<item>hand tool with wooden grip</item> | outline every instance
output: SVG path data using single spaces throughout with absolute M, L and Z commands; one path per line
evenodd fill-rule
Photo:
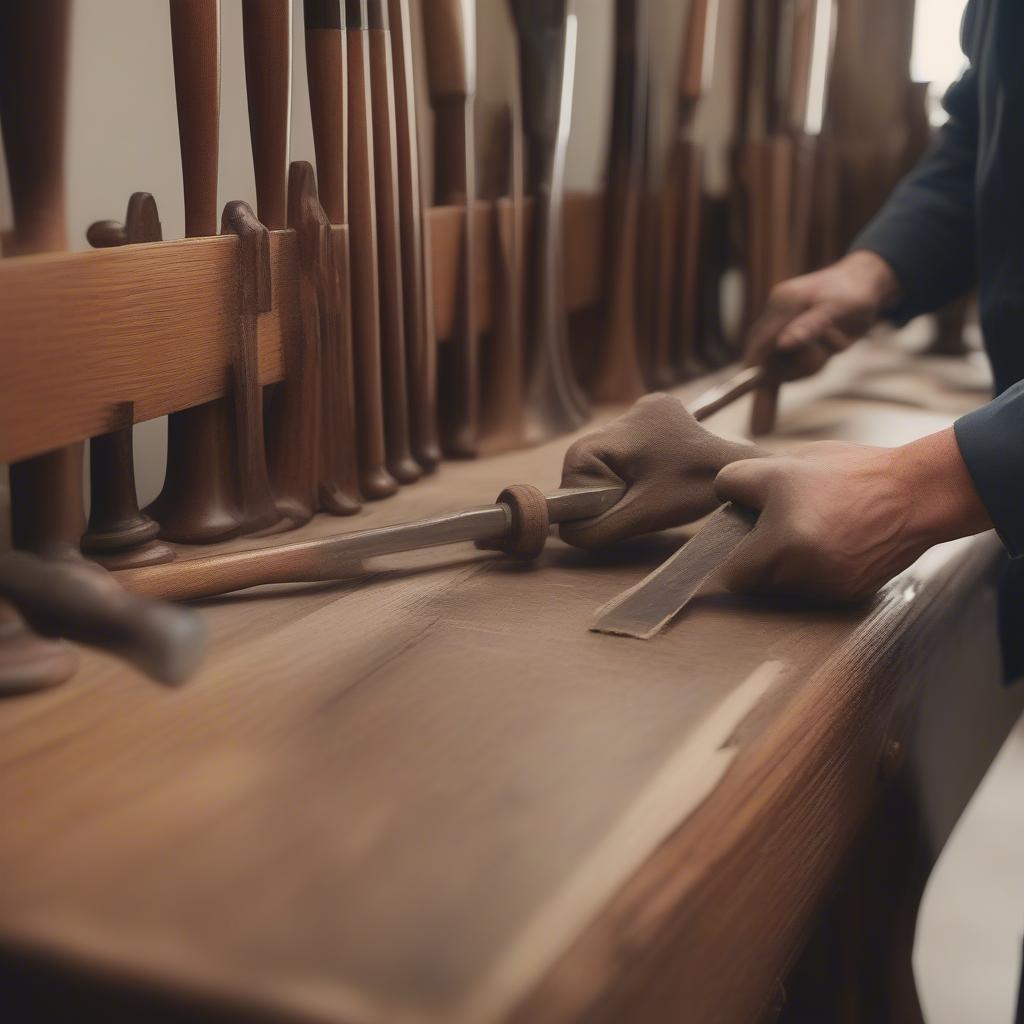
M 160 525 L 139 509 L 135 485 L 132 404 L 127 402 L 125 410 L 126 426 L 90 440 L 90 510 L 88 528 L 82 540 L 82 551 L 107 568 L 126 568 L 172 561 L 176 556 L 171 548 L 155 539 Z M 97 248 L 161 241 L 162 232 L 155 200 L 150 193 L 137 192 L 130 197 L 124 222 L 100 221 L 91 225 L 87 232 L 88 242 Z
M 320 200 L 331 226 L 331 237 L 336 275 L 336 300 L 323 325 L 321 355 L 322 363 L 319 506 L 331 514 L 352 514 L 360 509 L 359 461 L 356 421 L 351 288 L 351 261 L 348 204 L 348 115 L 347 47 L 344 0 L 303 0 L 303 8 L 307 77 Z
M 319 385 L 303 390 L 300 381 L 305 371 L 319 379 L 321 368 L 318 360 L 310 367 L 295 365 L 309 361 L 309 338 L 297 337 L 285 353 L 286 379 L 269 397 L 270 423 L 264 428 L 264 394 L 259 382 L 254 324 L 243 320 L 242 341 L 234 356 L 234 399 L 236 432 L 240 470 L 240 497 L 249 530 L 300 525 L 317 511 L 318 446 L 307 441 L 319 431 Z M 264 228 L 277 232 L 289 226 L 288 204 L 289 144 L 291 93 L 291 0 L 243 0 L 242 15 L 247 101 L 257 200 L 257 218 Z M 239 205 L 232 206 L 240 225 L 226 219 L 224 229 L 249 234 L 254 245 L 256 229 Z M 270 463 L 267 467 L 268 435 Z
M 476 0 L 433 0 L 423 8 L 429 88 L 435 117 L 435 201 L 440 205 L 457 206 L 465 213 L 462 221 L 456 319 L 453 335 L 438 350 L 439 404 L 443 450 L 452 457 L 471 457 L 477 454 L 479 435 L 479 333 L 474 280 L 477 258 L 473 228 L 473 213 L 476 196 L 476 164 L 474 118 L 476 81 Z
M 778 89 L 781 96 L 780 135 L 788 140 L 790 169 L 782 178 L 782 188 L 788 182 L 790 189 L 787 205 L 790 216 L 790 224 L 773 223 L 772 230 L 783 235 L 788 242 L 788 263 L 783 269 L 783 276 L 794 276 L 807 271 L 812 215 L 815 193 L 815 167 L 827 96 L 834 37 L 834 0 L 788 0 L 788 18 L 782 26 L 789 35 L 785 61 L 780 64 Z M 759 436 L 772 432 L 776 421 L 780 381 L 768 374 L 764 385 L 756 391 L 751 414 L 751 434 Z
M 528 286 L 529 302 L 533 315 L 528 327 L 533 349 L 528 354 L 526 390 L 526 441 L 534 442 L 579 428 L 589 413 L 570 361 L 564 298 L 564 276 L 562 227 L 566 153 L 571 116 L 578 27 L 573 0 L 509 0 L 518 34 L 523 106 L 523 123 L 527 146 L 527 191 L 535 197 L 531 252 L 527 263 L 532 267 L 532 278 Z
M 64 164 L 69 0 L 41 0 L 37 3 L 0 3 L 0 118 L 14 224 L 4 243 L 4 256 L 64 250 L 66 245 Z M 25 460 L 10 467 L 14 545 L 54 557 L 77 557 L 85 523 L 82 478 L 84 444 L 78 443 Z
M 433 517 L 422 521 L 277 546 L 185 560 L 171 565 L 122 572 L 116 577 L 127 589 L 150 596 L 183 600 L 217 595 L 266 584 L 315 582 L 338 579 L 360 574 L 360 559 L 423 548 L 471 541 L 522 557 L 536 557 L 543 549 L 551 524 L 595 516 L 611 507 L 623 494 L 623 485 L 616 484 L 558 490 L 546 495 L 529 485 L 516 485 L 504 491 L 495 505 Z M 700 396 L 690 412 L 700 421 L 758 386 L 761 371 L 750 367 Z
M 411 452 L 404 310 L 404 292 L 398 181 L 398 164 L 394 62 L 387 0 L 368 0 L 368 45 L 370 68 L 378 241 L 382 371 L 387 468 L 400 484 L 409 484 L 420 478 L 422 471 Z
M 169 415 L 167 466 L 162 492 L 147 510 L 160 524 L 163 538 L 186 543 L 207 543 L 233 536 L 246 528 L 238 492 L 230 409 L 226 400 L 221 399 Z M 218 229 L 217 199 L 220 93 L 220 0 L 169 0 L 171 35 L 183 181 L 186 235 L 190 237 L 217 235 Z
M 684 24 L 675 95 L 675 126 L 662 207 L 657 323 L 653 372 L 664 366 L 663 376 L 679 375 L 685 379 L 699 373 L 700 359 L 696 337 L 701 328 L 699 294 L 701 243 L 704 231 L 702 193 L 702 150 L 694 136 L 694 124 L 700 104 L 709 86 L 718 15 L 718 0 L 690 0 Z
M 590 395 L 598 402 L 630 403 L 646 391 L 640 356 L 640 340 L 637 328 L 640 231 L 643 184 L 643 164 L 646 123 L 647 41 L 647 0 L 615 0 L 615 59 L 612 126 L 609 143 L 606 191 L 606 230 L 603 332 L 595 357 L 594 373 L 590 383 Z
M 21 615 L 10 601 L 0 598 L 0 697 L 37 691 L 61 684 L 73 675 L 78 665 L 77 655 L 68 645 L 39 637 L 29 629 Z M 10 551 L 10 495 L 8 466 L 0 464 L 0 556 Z
M 348 185 L 351 267 L 351 291 L 356 389 L 357 435 L 359 445 L 361 489 L 365 498 L 372 499 L 387 497 L 397 491 L 398 483 L 387 467 L 382 382 L 379 273 L 374 151 L 368 29 L 369 15 L 367 0 L 346 0 L 346 23 L 348 123 Z
M 13 603 L 35 631 L 46 637 L 64 638 L 103 649 L 132 663 L 157 681 L 173 685 L 184 681 L 196 668 L 204 650 L 205 628 L 198 612 L 157 601 L 142 599 L 125 591 L 106 570 L 83 561 L 74 563 L 49 561 L 24 552 L 10 551 L 0 554 L 0 597 Z
M 429 273 L 428 242 L 424 224 L 424 205 L 418 133 L 411 0 L 389 0 L 389 16 L 393 53 L 399 206 L 404 320 L 409 407 L 409 426 L 413 456 L 425 472 L 431 472 L 441 459 L 438 431 L 436 338 L 432 301 L 432 279 Z

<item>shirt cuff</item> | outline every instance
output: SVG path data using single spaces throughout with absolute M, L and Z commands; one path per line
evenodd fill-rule
M 960 451 L 980 497 L 998 534 L 1011 557 L 1017 558 L 1024 554 L 1024 382 L 1020 382 L 986 405 L 960 418 L 953 426 Z
M 900 328 L 927 309 L 928 297 L 921 295 L 922 290 L 916 279 L 915 271 L 920 262 L 920 243 L 912 231 L 892 230 L 883 223 L 873 222 L 858 236 L 850 247 L 850 251 L 870 251 L 882 258 L 892 269 L 902 288 L 902 296 L 898 302 L 884 311 L 884 318 Z

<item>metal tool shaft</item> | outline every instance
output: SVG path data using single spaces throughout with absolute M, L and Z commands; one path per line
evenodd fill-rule
M 116 573 L 117 580 L 131 592 L 168 599 L 183 600 L 214 596 L 265 584 L 321 582 L 340 579 L 358 570 L 359 563 L 365 558 L 463 542 L 496 542 L 506 538 L 512 525 L 509 506 L 500 503 L 437 516 L 413 522 L 311 540 L 183 560 L 167 565 Z M 600 515 L 621 497 L 623 487 L 610 485 L 557 490 L 546 494 L 551 524 Z

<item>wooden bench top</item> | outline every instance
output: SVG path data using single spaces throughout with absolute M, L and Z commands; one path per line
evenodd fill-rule
M 915 763 L 939 846 L 1019 709 L 1019 695 L 1000 686 L 991 578 L 1000 550 L 991 535 L 935 549 L 865 608 L 844 611 L 768 606 L 709 592 L 660 637 L 647 643 L 587 632 L 594 610 L 666 558 L 684 536 L 677 530 L 592 556 L 553 541 L 539 564 L 524 567 L 466 547 L 392 557 L 365 580 L 208 601 L 211 652 L 197 677 L 178 691 L 162 689 L 102 655 L 88 654 L 75 681 L 54 692 L 0 704 L 0 949 L 12 967 L 89 980 L 90 992 L 158 994 L 184 1012 L 207 1008 L 244 1020 L 481 1022 L 651 1019 L 654 1008 L 676 1007 L 676 1020 L 753 1020 L 798 950 L 813 914 L 888 774 Z M 938 428 L 980 399 L 945 387 L 938 372 L 870 343 L 818 380 L 785 392 L 779 446 L 826 435 L 895 444 Z M 511 481 L 556 486 L 565 440 L 529 451 L 454 465 L 351 520 L 316 519 L 303 533 L 357 529 L 490 501 Z M 908 405 L 864 396 L 906 374 Z M 937 750 L 930 718 L 956 707 L 957 727 Z M 711 421 L 713 429 L 737 429 L 746 409 L 737 407 Z

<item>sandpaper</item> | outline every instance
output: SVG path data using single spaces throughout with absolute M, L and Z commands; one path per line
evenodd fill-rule
M 689 602 L 749 533 L 756 522 L 756 513 L 728 502 L 714 513 L 703 528 L 674 555 L 648 576 L 601 608 L 591 626 L 591 631 L 644 639 L 649 639 L 658 634 Z

